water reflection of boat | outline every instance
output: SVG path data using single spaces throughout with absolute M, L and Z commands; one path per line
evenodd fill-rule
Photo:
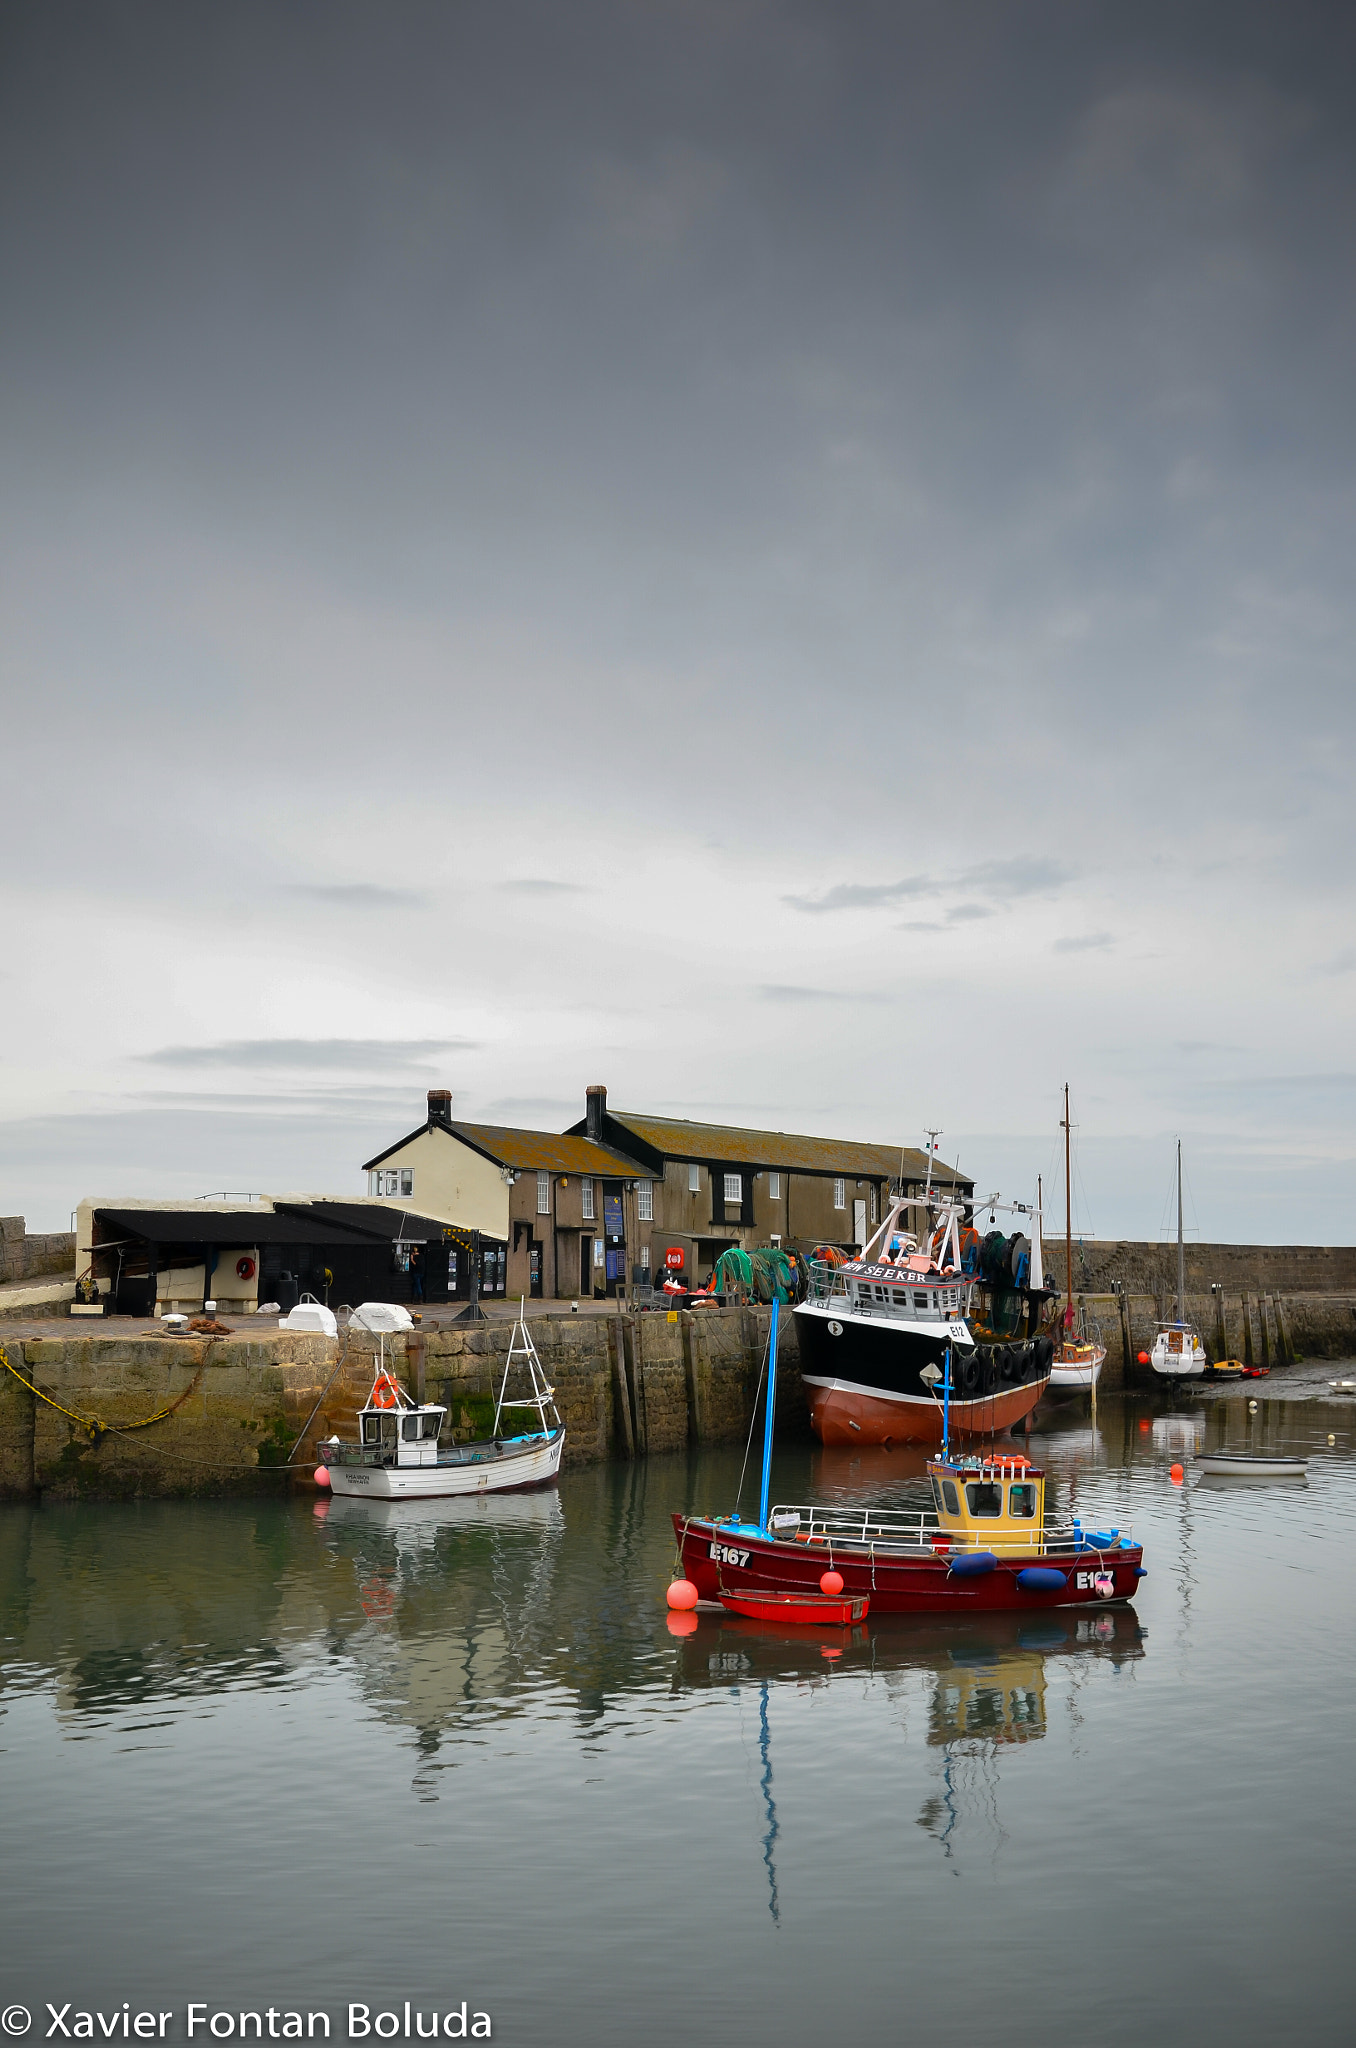
M 1202 1440 L 1204 1433 L 1205 1417 L 1201 1414 L 1185 1416 L 1170 1414 L 1154 1417 L 1152 1424 L 1151 1437 L 1155 1450 L 1172 1454 L 1193 1453 Z
M 1143 1658 L 1145 1633 L 1131 1608 L 1106 1608 L 1085 1612 L 1058 1608 L 1031 1615 L 993 1614 L 974 1621 L 924 1617 L 887 1617 L 850 1631 L 825 1630 L 821 1640 L 808 1630 L 778 1631 L 722 1613 L 700 1612 L 696 1630 L 678 1639 L 678 1671 L 683 1687 L 726 1687 L 740 1680 L 780 1679 L 795 1683 L 809 1678 L 850 1673 L 932 1672 L 939 1678 L 953 1670 L 1031 1673 L 1032 1661 L 1052 1657 L 1090 1657 L 1118 1664 Z
M 564 1517 L 559 1495 L 554 1492 L 507 1492 L 472 1496 L 401 1500 L 336 1495 L 326 1508 L 325 1519 L 328 1527 L 358 1527 L 404 1535 L 431 1535 L 437 1531 L 547 1529 L 563 1527 Z

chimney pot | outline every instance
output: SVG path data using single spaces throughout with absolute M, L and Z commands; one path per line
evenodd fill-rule
M 452 1116 L 452 1094 L 450 1090 L 442 1089 L 430 1089 L 427 1094 L 429 1121 L 439 1121 L 450 1124 Z
M 605 1085 L 595 1084 L 586 1087 L 586 1128 L 588 1137 L 595 1142 L 602 1142 L 604 1121 L 607 1110 L 607 1091 Z

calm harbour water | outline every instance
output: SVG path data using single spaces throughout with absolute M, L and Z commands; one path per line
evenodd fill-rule
M 174 2010 L 176 2040 L 190 1999 L 224 2010 L 327 2009 L 342 2040 L 348 2007 L 487 2010 L 504 2043 L 799 2043 L 975 2035 L 1097 2042 L 1348 2040 L 1356 1643 L 1356 1404 L 1277 1397 L 1272 1381 L 1250 1419 L 1245 1394 L 1188 1404 L 1056 1409 L 1031 1439 L 1057 1500 L 1142 1537 L 1149 1571 L 1135 1609 L 1044 1613 L 1016 1625 L 885 1618 L 848 1639 L 707 1619 L 685 1639 L 669 1633 L 662 1597 L 674 1561 L 669 1509 L 732 1506 L 742 1452 L 709 1452 L 570 1474 L 553 1495 L 393 1508 L 303 1501 L 0 1508 L 0 1865 L 5 1933 L 0 2003 L 59 2006 Z M 916 1453 L 828 1453 L 808 1444 L 778 1447 L 773 1496 L 911 1504 L 922 1497 Z M 1168 1465 L 1195 1432 L 1214 1443 L 1284 1445 L 1310 1453 L 1309 1482 L 1169 1482 Z

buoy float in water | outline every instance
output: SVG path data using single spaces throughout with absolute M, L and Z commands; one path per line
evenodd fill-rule
M 1256 1400 L 1249 1400 L 1248 1405 L 1248 1412 L 1253 1413 L 1257 1412 L 1258 1404 Z
M 821 1593 L 831 1597 L 841 1595 L 844 1590 L 844 1581 L 841 1574 L 835 1570 L 831 1569 L 822 1574 L 819 1582 Z
M 328 1488 L 331 1484 L 330 1476 L 327 1467 L 318 1464 L 314 1472 L 314 1480 L 317 1487 Z
M 1184 1481 L 1184 1467 L 1179 1463 L 1173 1463 L 1169 1470 L 1169 1476 L 1173 1483 L 1179 1485 Z
M 698 1590 L 693 1583 L 685 1579 L 677 1579 L 669 1585 L 666 1596 L 668 1607 L 676 1612 L 690 1611 L 696 1606 L 699 1596 Z
M 318 1518 L 325 1519 L 330 1509 L 330 1500 L 322 1499 L 313 1504 L 313 1515 Z
M 1151 1428 L 1151 1423 L 1149 1418 L 1142 1418 L 1139 1422 L 1138 1426 L 1140 1433 L 1148 1433 Z
M 1137 1361 L 1142 1365 L 1147 1365 L 1150 1361 L 1148 1352 L 1142 1351 L 1137 1356 Z
M 669 1612 L 666 1618 L 666 1624 L 670 1634 L 677 1637 L 687 1636 L 697 1630 L 699 1626 L 698 1616 L 689 1611 Z

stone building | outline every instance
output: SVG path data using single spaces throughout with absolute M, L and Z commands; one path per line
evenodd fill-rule
M 587 1089 L 585 1117 L 563 1135 L 455 1121 L 449 1091 L 430 1090 L 426 1123 L 366 1163 L 368 1198 L 410 1202 L 422 1212 L 508 1241 L 507 1295 L 610 1296 L 659 1273 L 668 1259 L 691 1281 L 706 1276 L 722 1250 L 777 1242 L 807 1252 L 824 1243 L 855 1250 L 876 1226 L 891 1183 L 921 1190 L 928 1173 L 928 1155 L 917 1149 L 770 1132 L 609 1110 L 605 1087 Z M 936 1161 L 932 1179 L 971 1192 L 973 1186 Z

